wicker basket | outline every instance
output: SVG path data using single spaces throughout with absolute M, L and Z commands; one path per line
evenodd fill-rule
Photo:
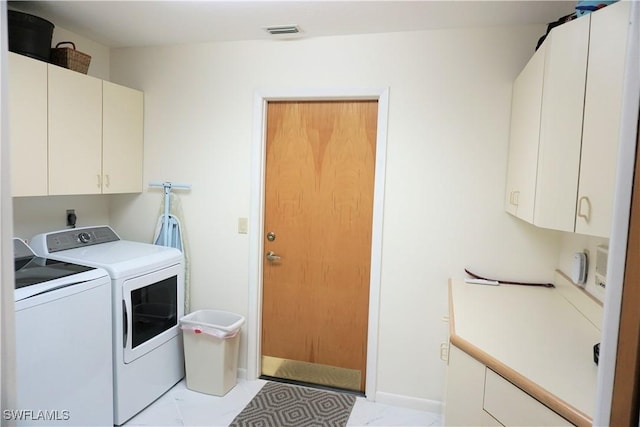
M 91 56 L 82 52 L 76 50 L 75 43 L 68 41 L 56 43 L 56 47 L 51 49 L 51 57 L 50 62 L 57 65 L 85 74 L 87 74 L 89 66 L 91 60 Z M 65 44 L 69 44 L 73 47 L 59 47 Z

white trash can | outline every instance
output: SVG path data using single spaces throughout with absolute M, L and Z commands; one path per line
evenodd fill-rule
M 183 332 L 185 361 L 186 379 L 187 388 L 194 391 L 219 396 L 223 396 L 236 385 L 237 378 L 238 353 L 240 329 L 245 320 L 243 316 L 230 312 L 215 310 L 198 310 L 180 318 L 180 326 Z

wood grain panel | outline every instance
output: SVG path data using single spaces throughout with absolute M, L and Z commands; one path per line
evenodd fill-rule
M 282 257 L 279 262 L 265 261 L 263 283 L 263 322 L 262 355 L 353 369 L 362 370 L 362 391 L 365 377 L 371 246 L 373 192 L 377 122 L 377 101 L 340 102 L 270 102 L 267 111 L 267 141 L 265 191 L 265 233 L 272 231 L 277 235 L 275 241 L 264 240 L 264 252 L 272 251 Z

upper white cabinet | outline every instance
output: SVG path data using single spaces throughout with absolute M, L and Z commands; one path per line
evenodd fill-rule
M 506 211 L 539 227 L 604 237 L 608 237 L 611 220 L 622 94 L 629 10 L 629 2 L 620 2 L 554 28 L 544 43 L 514 83 L 506 201 Z M 535 90 L 524 91 L 519 88 L 522 75 L 539 75 L 541 66 L 536 58 L 544 47 L 544 52 L 542 77 L 534 80 Z M 514 173 L 527 174 L 526 186 L 514 188 L 510 185 Z M 519 110 L 518 106 L 539 103 L 540 109 Z M 541 96 L 537 94 L 538 84 L 542 85 Z M 517 154 L 523 152 L 530 153 L 525 156 Z
M 577 186 L 580 167 L 580 158 L 586 73 L 589 37 L 589 15 L 554 28 L 546 41 L 547 47 L 546 53 L 537 168 L 535 210 L 533 223 L 537 226 L 570 232 L 574 231 Z
M 577 191 L 586 70 L 589 35 L 589 16 L 556 27 L 537 51 L 514 82 L 513 89 L 506 201 L 506 211 L 537 226 L 573 232 L 576 205 L 575 196 Z
M 102 193 L 130 193 L 142 191 L 143 137 L 143 93 L 139 91 L 104 81 L 102 102 L 103 110 L 102 159 Z
M 596 236 L 609 237 L 612 217 L 615 176 L 622 105 L 623 85 L 630 6 L 630 2 L 621 1 L 591 14 L 591 27 L 588 66 L 584 111 L 584 125 L 577 209 L 576 232 Z
M 12 195 L 17 196 L 129 193 L 142 191 L 143 140 L 143 93 L 139 91 L 9 52 L 9 83 L 12 160 Z
M 508 164 L 507 185 L 505 208 L 508 212 L 528 222 L 533 222 L 536 184 L 536 174 L 542 98 L 545 51 L 546 45 L 542 44 L 513 83 L 512 107 Z
M 12 196 L 41 196 L 47 193 L 47 64 L 13 53 L 9 53 L 10 66 L 9 67 L 8 89 L 10 129 Z
M 48 104 L 49 108 L 48 122 L 49 134 L 49 195 L 92 194 L 101 193 L 102 104 L 102 81 L 92 77 L 57 66 L 49 66 Z

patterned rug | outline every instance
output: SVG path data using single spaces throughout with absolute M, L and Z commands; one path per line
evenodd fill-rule
M 355 396 L 349 394 L 320 390 L 293 385 L 273 382 L 267 382 L 258 393 L 232 422 L 229 427 L 303 427 L 346 426 L 349 417 L 355 401 Z

